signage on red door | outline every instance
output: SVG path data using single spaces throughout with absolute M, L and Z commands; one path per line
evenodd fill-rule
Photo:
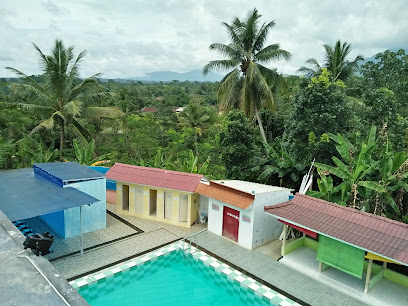
M 227 212 L 227 215 L 236 219 L 239 220 L 239 217 L 230 213 L 231 212 Z

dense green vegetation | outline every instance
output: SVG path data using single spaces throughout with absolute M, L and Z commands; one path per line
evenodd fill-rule
M 277 71 L 262 65 L 278 58 L 290 59 L 290 54 L 277 45 L 263 46 L 274 22 L 258 25 L 260 15 L 254 9 L 244 21 L 237 18 L 230 24 L 224 23 L 231 40 L 229 44 L 212 44 L 210 49 L 220 51 L 226 58 L 205 65 L 204 72 L 217 68 L 225 68 L 230 71 L 220 83 L 179 82 L 157 83 L 98 81 L 98 75 L 83 79 L 79 78 L 79 62 L 87 63 L 82 52 L 75 59 L 73 47 L 65 48 L 61 41 L 57 41 L 50 56 L 45 55 L 36 47 L 42 61 L 43 73 L 37 76 L 28 76 L 15 69 L 11 69 L 18 74 L 16 79 L 0 79 L 0 169 L 28 167 L 37 162 L 68 160 L 88 164 L 102 160 L 111 160 L 107 165 L 119 162 L 205 174 L 210 178 L 224 178 L 248 180 L 298 189 L 302 178 L 315 158 L 318 176 L 311 194 L 344 205 L 407 222 L 408 204 L 408 171 L 407 167 L 408 123 L 408 57 L 403 49 L 397 52 L 386 51 L 377 55 L 374 60 L 361 65 L 360 56 L 353 60 L 347 59 L 352 45 L 338 41 L 334 47 L 325 46 L 326 61 L 321 65 L 311 59 L 307 62 L 316 65 L 303 76 L 283 76 Z M 181 107 L 184 111 L 176 113 L 175 109 Z

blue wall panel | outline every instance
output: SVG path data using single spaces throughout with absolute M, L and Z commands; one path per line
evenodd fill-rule
M 85 233 L 104 228 L 106 227 L 106 179 L 97 179 L 93 180 L 73 183 L 64 186 L 67 187 L 72 187 L 90 195 L 100 200 L 97 202 L 90 205 L 84 205 L 82 208 L 82 220 L 83 232 Z M 76 207 L 66 210 L 65 211 L 64 219 L 65 227 L 65 238 L 72 237 L 80 234 L 80 207 Z
M 64 211 L 59 211 L 57 212 L 48 214 L 40 216 L 40 218 L 44 220 L 47 224 L 49 224 L 58 235 L 65 238 L 65 234 L 64 217 Z

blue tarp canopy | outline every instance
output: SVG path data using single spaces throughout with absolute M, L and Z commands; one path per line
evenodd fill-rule
M 34 175 L 32 168 L 14 170 L 0 171 L 0 210 L 12 221 L 16 221 L 63 210 L 74 207 L 97 202 L 99 200 L 80 191 L 71 187 L 63 188 L 53 183 L 38 175 Z
M 104 178 L 107 177 L 102 173 L 94 170 L 86 166 L 81 165 L 75 162 L 53 162 L 51 163 L 37 163 L 33 165 L 34 171 L 37 174 L 45 176 L 54 178 L 57 183 L 64 185 L 67 183 L 71 182 L 88 180 Z

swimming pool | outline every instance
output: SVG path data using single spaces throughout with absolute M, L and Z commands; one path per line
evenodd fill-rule
M 183 242 L 178 242 L 105 270 L 69 282 L 92 306 L 105 305 L 300 305 L 212 257 L 205 253 L 192 248 L 189 257 L 183 255 Z

